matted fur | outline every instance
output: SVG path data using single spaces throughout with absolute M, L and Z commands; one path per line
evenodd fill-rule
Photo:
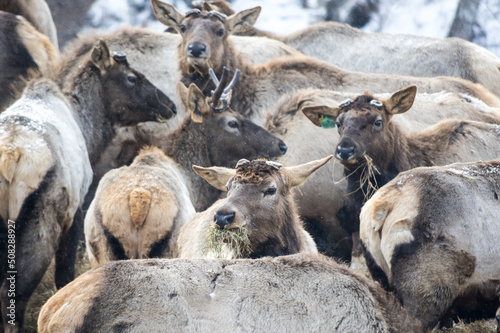
M 499 229 L 499 214 L 498 195 L 500 188 L 500 160 L 495 161 L 455 164 L 440 167 L 416 168 L 402 173 L 379 190 L 361 209 L 360 237 L 366 251 L 367 263 L 374 277 L 395 291 L 407 310 L 422 321 L 425 328 L 430 330 L 437 322 L 450 316 L 457 316 L 462 319 L 482 317 L 493 317 L 500 302 L 495 294 L 500 278 L 500 271 L 497 264 L 500 260 Z
M 108 332 L 125 327 L 130 332 L 164 331 L 167 324 L 170 331 L 226 332 L 247 331 L 270 332 L 309 332 L 313 331 L 344 332 L 421 332 L 420 324 L 406 313 L 394 297 L 382 290 L 379 286 L 330 259 L 321 256 L 300 254 L 291 256 L 253 260 L 171 260 L 125 261 L 106 264 L 84 274 L 53 296 L 43 307 L 38 321 L 40 333 L 77 331 Z
M 177 257 L 177 239 L 180 228 L 196 213 L 190 198 L 186 180 L 178 164 L 157 148 L 142 149 L 130 166 L 125 166 L 108 172 L 101 180 L 94 199 L 87 212 L 85 219 L 85 235 L 88 253 L 92 267 L 99 265 L 111 260 L 128 259 L 141 259 L 155 257 Z

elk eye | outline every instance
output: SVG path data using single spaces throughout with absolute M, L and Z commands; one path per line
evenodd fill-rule
M 186 28 L 184 24 L 181 24 L 180 27 L 181 32 L 184 33 L 186 30 Z
M 219 35 L 219 37 L 224 35 L 225 31 L 225 30 L 224 28 L 220 28 L 217 32 L 218 33 L 216 33 L 218 37 Z
M 271 195 L 272 195 L 276 194 L 277 190 L 277 189 L 273 187 L 271 188 L 270 188 L 264 192 L 264 196 Z
M 228 122 L 228 126 L 232 128 L 239 128 L 239 125 L 237 121 L 233 120 L 232 120 Z
M 136 77 L 132 75 L 128 75 L 127 79 L 130 83 L 135 84 L 136 84 L 137 80 L 137 78 Z
M 376 120 L 374 124 L 374 125 L 376 128 L 380 128 L 382 125 L 382 120 L 378 119 L 380 120 Z

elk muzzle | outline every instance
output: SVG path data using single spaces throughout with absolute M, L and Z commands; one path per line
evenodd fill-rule
M 214 222 L 218 228 L 224 229 L 225 228 L 234 222 L 235 215 L 234 211 L 229 213 L 217 211 L 214 215 Z
M 199 42 L 195 42 L 190 44 L 189 44 L 187 48 L 187 55 L 194 58 L 206 57 L 206 45 L 203 43 Z
M 342 161 L 346 161 L 353 158 L 355 153 L 356 149 L 354 144 L 350 143 L 340 144 L 337 147 L 336 157 L 340 160 Z
M 287 145 L 282 141 L 279 143 L 279 147 L 281 154 L 281 155 L 285 155 L 288 149 Z

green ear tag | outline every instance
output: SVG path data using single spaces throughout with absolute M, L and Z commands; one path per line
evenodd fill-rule
M 320 121 L 321 125 L 322 128 L 326 129 L 335 128 L 335 121 L 331 119 L 327 116 L 321 115 Z

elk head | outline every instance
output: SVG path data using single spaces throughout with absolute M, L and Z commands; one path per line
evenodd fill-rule
M 212 71 L 212 79 L 217 87 L 212 93 L 212 97 L 206 98 L 197 86 L 193 83 L 187 90 L 181 82 L 178 87 L 183 98 L 187 103 L 187 107 L 192 122 L 191 126 L 199 126 L 199 132 L 207 138 L 209 154 L 214 164 L 219 165 L 234 165 L 240 158 L 274 158 L 284 155 L 288 149 L 283 141 L 240 114 L 230 109 L 231 90 L 240 75 L 238 69 L 230 83 L 230 70 L 225 67 L 220 82 Z
M 379 100 L 368 94 L 358 96 L 354 101 L 350 100 L 343 103 L 338 107 L 318 106 L 309 106 L 302 109 L 304 113 L 316 126 L 331 127 L 337 126 L 340 137 L 336 150 L 336 157 L 345 165 L 355 165 L 365 163 L 365 156 L 369 156 L 377 166 L 384 165 L 391 156 L 388 156 L 394 141 L 391 119 L 393 115 L 406 112 L 413 104 L 417 90 L 415 84 L 393 93 L 388 99 Z
M 245 10 L 230 16 L 225 15 L 216 11 L 204 12 L 197 9 L 190 10 L 184 15 L 178 12 L 174 6 L 157 0 L 152 0 L 152 5 L 155 15 L 160 22 L 176 30 L 182 37 L 182 41 L 179 47 L 180 66 L 183 73 L 188 74 L 200 73 L 202 75 L 208 75 L 209 68 L 213 68 L 215 72 L 220 73 L 220 69 L 228 62 L 231 55 L 226 55 L 226 50 L 227 46 L 226 41 L 229 35 L 235 33 L 245 31 L 253 26 L 260 12 L 260 7 Z
M 125 53 L 117 52 L 111 56 L 109 49 L 106 43 L 101 40 L 95 46 L 91 55 L 91 61 L 99 70 L 104 92 L 105 103 L 106 109 L 111 111 L 119 124 L 125 126 L 147 121 L 154 121 L 160 118 L 168 119 L 176 114 L 176 108 L 174 103 L 159 89 L 146 79 L 144 75 L 133 69 L 129 66 Z
M 276 230 L 282 228 L 281 224 L 290 220 L 291 212 L 295 213 L 294 209 L 293 196 L 291 192 L 292 188 L 301 184 L 310 176 L 333 157 L 331 155 L 323 159 L 291 167 L 284 167 L 280 163 L 260 160 L 249 161 L 244 158 L 238 162 L 235 169 L 217 167 L 205 168 L 193 165 L 194 170 L 202 177 L 213 186 L 223 191 L 228 191 L 227 196 L 223 203 L 214 214 L 214 227 L 221 228 L 234 228 L 247 227 L 250 240 L 254 242 L 263 242 L 265 238 L 270 237 Z

